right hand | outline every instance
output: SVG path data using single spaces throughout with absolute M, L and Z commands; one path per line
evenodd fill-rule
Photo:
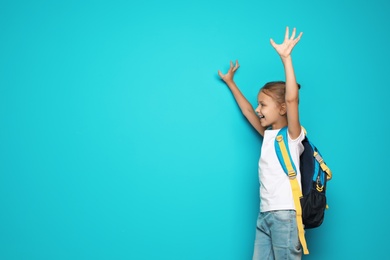
M 283 59 L 288 58 L 291 54 L 292 51 L 295 46 L 299 41 L 300 40 L 303 33 L 301 32 L 296 38 L 296 28 L 293 28 L 293 31 L 291 37 L 289 37 L 289 27 L 286 27 L 285 36 L 283 43 L 279 44 L 276 44 L 273 39 L 269 39 L 271 44 L 280 56 Z
M 232 61 L 230 61 L 230 67 L 227 73 L 225 74 L 221 74 L 223 73 L 219 70 L 218 69 L 218 73 L 222 80 L 226 83 L 233 82 L 233 78 L 235 73 L 239 67 L 240 66 L 238 62 L 238 60 L 236 60 L 236 64 L 234 65 Z

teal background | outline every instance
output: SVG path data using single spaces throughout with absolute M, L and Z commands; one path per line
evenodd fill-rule
M 302 85 L 300 110 L 301 120 L 333 171 L 334 177 L 328 187 L 329 210 L 321 228 L 306 231 L 311 254 L 304 259 L 388 259 L 387 247 L 389 228 L 387 151 L 389 126 L 388 121 L 389 21 L 387 1 L 220 1 L 60 1 L 15 1 L 1 0 L 0 8 L 0 259 L 103 259 L 236 260 L 251 259 L 257 213 L 259 204 L 257 170 L 261 141 L 242 116 L 226 86 L 217 77 L 218 68 L 226 72 L 230 60 L 238 59 L 241 66 L 235 78 L 242 91 L 254 106 L 259 88 L 267 81 L 284 79 L 281 62 L 269 43 L 269 37 L 282 42 L 285 26 L 296 27 L 305 34 L 293 54 L 298 82 Z

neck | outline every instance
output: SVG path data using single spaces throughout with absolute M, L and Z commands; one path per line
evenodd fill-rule
M 284 119 L 283 120 L 279 120 L 273 124 L 271 125 L 272 129 L 280 129 L 288 125 L 287 123 L 287 119 L 282 118 Z

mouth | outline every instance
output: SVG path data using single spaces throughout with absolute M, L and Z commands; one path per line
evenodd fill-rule
M 264 119 L 265 117 L 263 115 L 259 115 L 259 119 Z

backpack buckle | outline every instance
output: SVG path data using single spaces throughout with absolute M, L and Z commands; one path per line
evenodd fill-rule
M 296 173 L 293 169 L 289 171 L 288 172 L 288 176 L 290 179 L 294 179 L 296 177 Z
M 314 156 L 318 163 L 321 164 L 323 162 L 323 158 L 321 156 L 318 152 L 314 152 Z
M 317 182 L 316 186 L 316 190 L 319 192 L 323 192 L 324 188 L 324 185 L 322 185 L 320 186 Z

